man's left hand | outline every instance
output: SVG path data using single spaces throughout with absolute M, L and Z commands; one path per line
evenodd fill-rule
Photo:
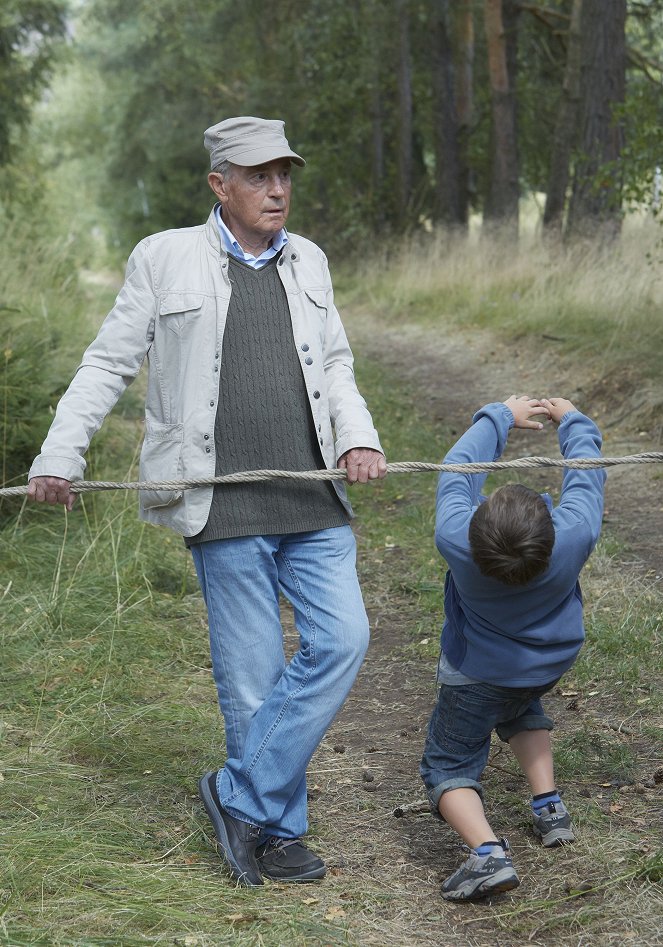
M 385 478 L 387 471 L 386 457 L 379 451 L 367 448 L 354 448 L 342 454 L 337 463 L 339 468 L 346 469 L 348 483 L 352 484 L 358 482 L 367 484 L 368 480 Z

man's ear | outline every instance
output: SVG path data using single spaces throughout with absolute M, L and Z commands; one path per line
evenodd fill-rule
M 222 176 L 217 172 L 210 172 L 208 175 L 208 183 L 218 200 L 224 203 L 227 199 L 227 193 L 226 184 Z

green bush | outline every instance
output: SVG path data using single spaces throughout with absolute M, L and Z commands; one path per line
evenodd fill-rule
M 71 378 L 86 339 L 94 333 L 85 316 L 86 299 L 78 281 L 79 268 L 72 241 L 53 238 L 51 227 L 43 227 L 38 233 L 30 223 L 11 223 L 0 246 L 0 424 L 1 476 L 3 485 L 22 482 L 50 424 L 56 404 Z

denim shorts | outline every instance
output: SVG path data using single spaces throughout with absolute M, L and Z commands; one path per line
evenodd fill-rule
M 540 698 L 557 684 L 557 679 L 544 686 L 529 688 L 509 688 L 478 682 L 466 685 L 441 685 L 437 704 L 430 721 L 420 772 L 427 790 L 432 810 L 436 813 L 440 797 L 447 791 L 458 788 L 474 788 L 483 799 L 483 792 L 479 781 L 488 760 L 492 730 L 496 731 L 501 740 L 506 742 L 517 733 L 527 730 L 553 730 L 553 722 L 544 712 Z

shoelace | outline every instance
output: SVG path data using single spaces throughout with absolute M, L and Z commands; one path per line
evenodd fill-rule
M 269 842 L 269 846 L 275 849 L 282 850 L 292 845 L 301 844 L 301 839 L 297 838 L 293 839 L 285 839 L 277 837 L 272 837 Z

